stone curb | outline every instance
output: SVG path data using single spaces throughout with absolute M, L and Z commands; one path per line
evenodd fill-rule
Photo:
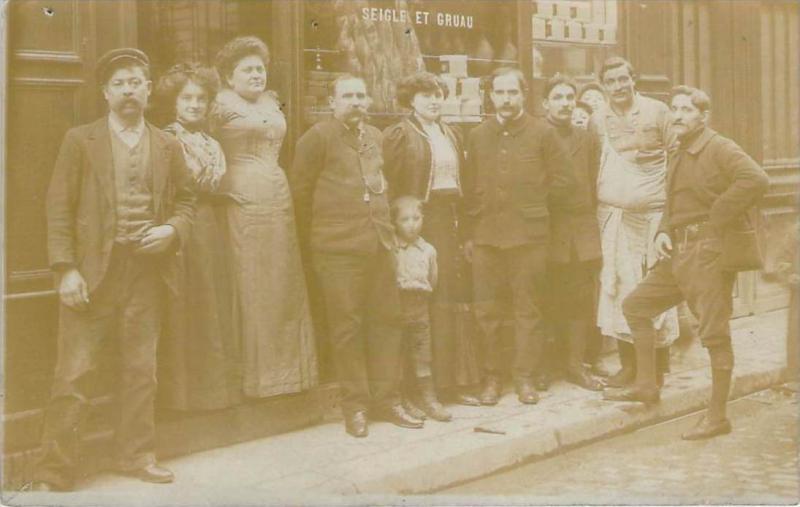
M 529 415 L 511 417 L 499 422 L 498 429 L 506 435 L 484 435 L 488 438 L 474 439 L 464 438 L 458 452 L 447 455 L 439 449 L 425 444 L 403 449 L 396 454 L 412 454 L 417 458 L 407 468 L 380 476 L 380 470 L 373 469 L 350 478 L 346 483 L 331 484 L 326 493 L 349 495 L 358 494 L 418 494 L 429 493 L 472 480 L 527 462 L 538 460 L 606 438 L 705 409 L 709 385 L 706 381 L 696 385 L 708 373 L 700 369 L 678 374 L 678 379 L 696 384 L 688 388 L 668 387 L 663 390 L 661 402 L 656 407 L 646 408 L 641 404 L 597 401 L 598 412 L 562 414 L 558 426 L 536 427 Z M 771 364 L 761 368 L 747 368 L 735 375 L 730 399 L 739 398 L 781 382 L 785 374 L 783 365 Z M 390 451 L 385 458 L 389 460 L 401 457 Z

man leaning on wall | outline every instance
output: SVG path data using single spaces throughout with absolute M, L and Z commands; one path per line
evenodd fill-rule
M 79 466 L 79 419 L 87 404 L 87 390 L 98 361 L 98 351 L 103 340 L 113 340 L 119 344 L 118 416 L 114 439 L 117 470 L 147 482 L 162 483 L 173 482 L 172 472 L 156 464 L 154 408 L 156 389 L 156 351 L 165 291 L 174 285 L 177 246 L 188 236 L 194 213 L 194 191 L 178 140 L 146 122 L 143 115 L 151 90 L 148 56 L 134 47 L 111 50 L 98 60 L 97 77 L 110 111 L 108 115 L 92 123 L 68 130 L 58 155 L 47 196 L 48 251 L 50 265 L 56 274 L 60 300 L 57 360 L 50 400 L 45 415 L 41 455 L 28 488 L 33 491 L 72 490 Z

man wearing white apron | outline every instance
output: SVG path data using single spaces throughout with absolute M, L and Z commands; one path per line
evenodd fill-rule
M 674 144 L 674 137 L 669 134 L 668 106 L 660 101 L 639 95 L 635 90 L 636 75 L 631 64 L 623 58 L 615 57 L 606 60 L 599 75 L 608 97 L 608 106 L 595 113 L 589 127 L 595 129 L 604 142 L 598 179 L 598 211 L 602 240 L 603 265 L 600 277 L 600 292 L 598 302 L 598 325 L 603 335 L 616 338 L 621 366 L 620 371 L 607 380 L 610 387 L 622 387 L 635 379 L 636 363 L 629 327 L 622 313 L 622 302 L 656 263 L 653 241 L 662 213 L 665 201 L 666 156 L 668 148 Z M 656 319 L 660 379 L 668 366 L 669 346 L 678 336 L 677 310 L 673 308 Z

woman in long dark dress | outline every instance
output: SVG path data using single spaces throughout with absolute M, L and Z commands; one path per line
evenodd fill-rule
M 414 196 L 424 201 L 424 222 L 422 236 L 437 249 L 439 280 L 431 305 L 431 327 L 433 354 L 433 375 L 437 388 L 445 397 L 467 405 L 480 405 L 471 389 L 479 380 L 476 346 L 470 310 L 471 292 L 469 273 L 460 246 L 458 235 L 458 216 L 461 198 L 460 172 L 464 162 L 461 137 L 458 131 L 441 121 L 441 105 L 448 88 L 437 76 L 427 72 L 419 72 L 402 79 L 397 85 L 397 100 L 399 104 L 412 110 L 411 114 L 385 131 L 383 150 L 385 175 L 389 183 L 389 192 L 393 198 L 405 195 Z
M 188 64 L 179 64 L 168 71 L 159 81 L 156 92 L 164 108 L 172 111 L 172 121 L 164 128 L 180 141 L 188 169 L 195 180 L 198 197 L 191 236 L 180 246 L 179 257 L 180 273 L 178 293 L 170 299 L 165 331 L 159 346 L 159 395 L 165 406 L 180 410 L 217 409 L 232 405 L 241 400 L 241 380 L 238 367 L 239 349 L 232 314 L 233 302 L 229 282 L 230 278 L 224 247 L 224 228 L 221 223 L 226 198 L 218 192 L 220 182 L 226 170 L 225 160 L 220 144 L 205 131 L 207 113 L 219 87 L 219 81 L 215 70 Z

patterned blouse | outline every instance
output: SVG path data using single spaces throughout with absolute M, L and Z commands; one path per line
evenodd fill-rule
M 194 132 L 187 129 L 179 122 L 174 122 L 163 129 L 176 136 L 182 145 L 185 161 L 199 190 L 203 192 L 212 192 L 217 190 L 220 181 L 226 170 L 226 161 L 220 144 L 213 138 L 204 132 L 199 130 Z

